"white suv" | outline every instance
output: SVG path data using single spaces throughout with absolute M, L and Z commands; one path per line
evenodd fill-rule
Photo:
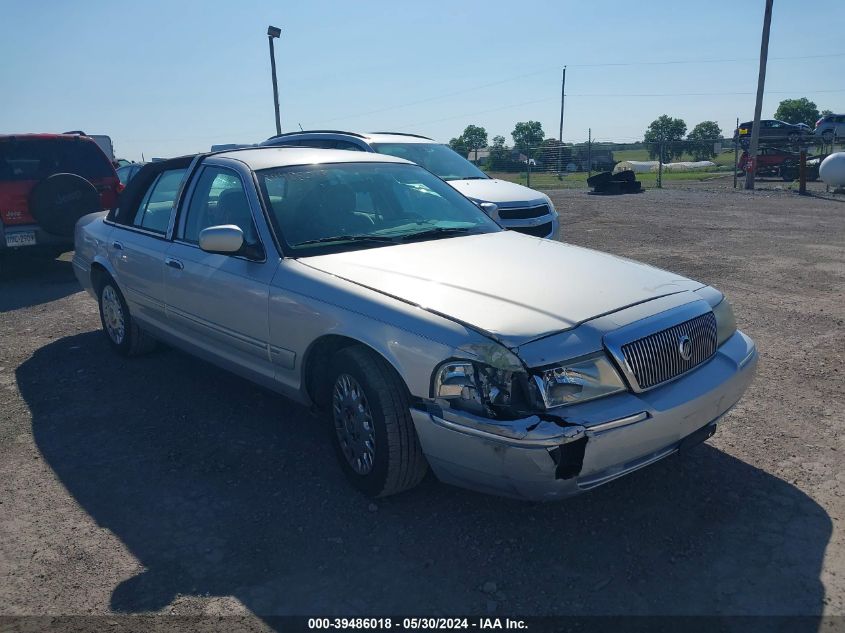
M 381 153 L 405 159 L 420 165 L 449 183 L 455 189 L 478 204 L 492 202 L 499 208 L 490 214 L 505 228 L 534 236 L 555 239 L 558 235 L 558 215 L 549 197 L 542 193 L 515 183 L 491 178 L 474 165 L 447 146 L 426 137 L 412 134 L 385 132 L 367 133 L 363 134 L 329 130 L 315 130 L 283 134 L 271 137 L 260 145 L 311 147 L 326 149 L 338 149 Z

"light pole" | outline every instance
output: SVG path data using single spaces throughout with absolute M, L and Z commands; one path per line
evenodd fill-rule
M 271 68 L 273 88 L 275 113 L 276 135 L 281 134 L 278 90 L 277 83 L 275 58 L 274 47 L 274 39 L 280 38 L 281 29 L 270 25 L 267 30 L 270 52 Z

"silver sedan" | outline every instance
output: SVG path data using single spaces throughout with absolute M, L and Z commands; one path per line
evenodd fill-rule
M 162 340 L 310 406 L 334 428 L 333 439 L 341 467 L 355 486 L 371 496 L 394 494 L 417 485 L 430 467 L 441 481 L 497 494 L 534 499 L 560 498 L 590 489 L 709 438 L 721 417 L 739 400 L 752 379 L 758 357 L 753 341 L 737 329 L 729 302 L 712 287 L 663 270 L 580 247 L 503 230 L 471 201 L 422 167 L 386 155 L 327 150 L 267 147 L 207 154 L 147 164 L 130 183 L 117 210 L 83 217 L 77 224 L 74 268 L 80 281 L 98 301 L 105 335 L 118 354 L 137 355 Z

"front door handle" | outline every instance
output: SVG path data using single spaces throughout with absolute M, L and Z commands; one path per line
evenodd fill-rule
M 123 250 L 123 248 L 124 248 L 122 243 L 118 241 L 114 241 L 112 244 L 112 248 L 115 250 Z
M 178 270 L 184 270 L 184 265 L 180 260 L 169 257 L 165 259 L 165 264 L 168 266 Z

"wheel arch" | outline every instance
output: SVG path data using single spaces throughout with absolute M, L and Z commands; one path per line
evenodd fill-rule
M 323 334 L 315 340 L 308 346 L 303 356 L 302 367 L 302 384 L 304 392 L 308 399 L 315 407 L 320 408 L 325 401 L 326 385 L 321 383 L 321 379 L 329 368 L 332 356 L 343 349 L 354 346 L 360 346 L 372 352 L 384 361 L 395 372 L 404 388 L 410 400 L 413 397 L 403 376 L 398 362 L 392 355 L 384 353 L 365 341 L 343 334 Z
M 98 295 L 100 287 L 104 280 L 109 278 L 117 283 L 111 264 L 108 260 L 98 256 L 91 262 L 89 273 L 92 289 L 95 295 Z

